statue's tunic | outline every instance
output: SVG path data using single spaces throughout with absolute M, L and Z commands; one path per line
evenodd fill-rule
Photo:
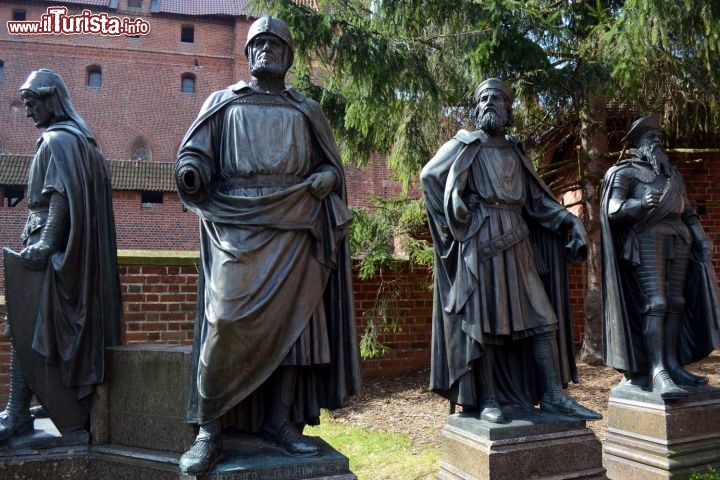
M 201 253 L 204 278 L 199 332 L 195 339 L 199 350 L 197 370 L 197 420 L 201 423 L 218 418 L 257 391 L 279 365 L 316 366 L 304 371 L 294 405 L 293 421 L 312 424 L 321 407 L 335 407 L 357 388 L 357 350 L 353 339 L 347 339 L 349 327 L 354 328 L 346 239 L 350 216 L 344 201 L 344 179 L 338 156 L 329 157 L 326 148 L 329 129 L 318 135 L 318 121 L 299 108 L 287 92 L 275 95 L 250 92 L 248 88 L 211 114 L 202 113 L 181 147 L 177 168 L 190 164 L 196 166 L 210 186 L 203 199 L 183 199 L 201 218 Z M 322 201 L 310 195 L 308 176 L 319 171 L 331 171 L 338 180 L 338 189 Z M 326 385 L 335 363 L 344 357 L 353 367 L 342 371 L 342 386 Z
M 481 133 L 462 132 L 442 147 L 437 154 L 424 168 L 421 177 L 428 208 L 430 228 L 436 249 L 436 275 L 432 354 L 431 388 L 460 405 L 477 406 L 477 386 L 471 371 L 473 361 L 493 344 L 500 350 L 518 340 L 541 333 L 554 332 L 558 327 L 558 319 L 538 273 L 538 267 L 547 270 L 530 241 L 530 229 L 540 227 L 556 233 L 569 213 L 549 193 L 518 146 L 504 138 L 492 138 Z M 458 218 L 455 199 L 462 199 L 467 204 L 473 195 L 479 196 L 479 204 L 464 218 Z M 517 398 L 517 392 L 506 391 L 500 396 Z M 533 221 L 530 228 L 526 219 Z

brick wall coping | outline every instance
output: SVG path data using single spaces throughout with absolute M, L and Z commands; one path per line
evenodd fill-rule
M 197 265 L 199 262 L 199 251 L 181 251 L 159 250 L 118 250 L 118 264 L 121 266 L 142 265 L 157 266 L 186 266 Z

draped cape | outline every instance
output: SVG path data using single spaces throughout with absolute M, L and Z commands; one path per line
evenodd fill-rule
M 528 405 L 537 400 L 527 341 L 519 341 L 499 346 L 490 347 L 486 332 L 469 334 L 469 324 L 479 320 L 467 318 L 466 306 L 471 302 L 477 302 L 478 290 L 488 286 L 480 284 L 477 274 L 479 262 L 484 261 L 473 248 L 472 238 L 480 231 L 485 217 L 483 201 L 476 208 L 480 212 L 467 219 L 459 219 L 453 208 L 454 196 L 461 194 L 471 168 L 486 140 L 485 133 L 461 130 L 457 135 L 443 146 L 424 168 L 421 177 L 428 215 L 429 226 L 435 249 L 435 277 L 430 388 L 455 403 L 472 405 L 474 393 L 467 395 L 462 392 L 464 383 L 471 377 L 472 361 L 487 354 L 488 348 L 493 348 L 500 352 L 487 360 L 492 363 L 499 389 L 498 395 L 508 403 Z M 521 163 L 521 172 L 541 195 L 549 213 L 544 221 L 546 228 L 540 225 L 532 218 L 524 218 L 530 230 L 530 238 L 537 261 L 539 275 L 557 320 L 557 341 L 559 365 L 563 383 L 577 382 L 577 372 L 574 360 L 567 285 L 566 238 L 558 232 L 568 212 L 557 201 L 536 173 L 524 151 L 514 139 L 507 137 L 507 141 Z
M 252 93 L 246 83 L 240 82 L 209 97 L 180 146 L 176 172 L 189 163 L 207 174 L 201 194 L 193 196 L 178 189 L 184 204 L 200 217 L 202 260 L 194 338 L 192 380 L 187 415 L 189 423 L 203 423 L 218 418 L 235 408 L 236 415 L 248 417 L 234 422 L 249 430 L 257 430 L 262 416 L 262 386 L 283 360 L 308 325 L 319 304 L 323 306 L 330 350 L 329 364 L 302 369 L 291 416 L 296 423 L 316 423 L 320 408 L 340 408 L 360 388 L 359 361 L 354 316 L 347 232 L 352 217 L 347 207 L 342 162 L 325 117 L 316 103 L 290 88 L 283 93 L 288 104 L 303 114 L 310 126 L 321 156 L 339 178 L 335 191 L 321 201 L 309 194 L 310 181 L 306 179 L 294 185 L 253 196 L 229 195 L 221 188 L 224 180 L 218 172 L 222 158 L 201 158 L 195 153 L 194 137 L 205 123 L 223 112 L 229 103 Z M 220 286 L 209 282 L 226 282 Z
M 621 161 L 609 169 L 603 180 L 600 209 L 602 260 L 604 363 L 620 371 L 641 374 L 647 374 L 649 368 L 642 330 L 642 313 L 639 306 L 647 304 L 640 296 L 633 277 L 632 264 L 636 259 L 637 245 L 644 230 L 655 224 L 687 197 L 682 180 L 674 168 L 667 187 L 661 197 L 659 206 L 635 224 L 631 231 L 611 225 L 608 213 L 612 187 L 616 175 L 622 173 L 630 175 L 635 167 L 635 160 Z M 702 259 L 693 252 L 690 256 L 686 281 L 684 288 L 685 306 L 678 331 L 678 359 L 681 365 L 686 365 L 706 357 L 717 347 L 720 324 L 720 302 L 718 296 L 716 275 L 709 260 Z
M 42 134 L 31 169 L 30 190 L 40 189 L 48 204 L 50 195 L 59 194 L 66 198 L 69 210 L 69 228 L 64 249 L 51 255 L 44 270 L 43 283 L 36 316 L 32 348 L 50 362 L 58 364 L 63 384 L 68 387 L 88 386 L 103 383 L 106 346 L 120 345 L 122 307 L 119 281 L 110 171 L 101 153 L 90 138 L 73 123 L 68 121 L 55 123 Z

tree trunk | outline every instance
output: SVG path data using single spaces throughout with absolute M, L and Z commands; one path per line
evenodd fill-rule
M 608 142 L 604 109 L 605 102 L 603 98 L 591 96 L 580 115 L 581 125 L 581 162 L 584 166 L 583 174 L 581 178 L 584 222 L 588 236 L 587 284 L 585 302 L 585 326 L 582 347 L 578 356 L 579 361 L 593 365 L 601 364 L 603 360 L 602 307 L 600 210 L 600 184 L 606 170 L 613 163 L 607 158 Z

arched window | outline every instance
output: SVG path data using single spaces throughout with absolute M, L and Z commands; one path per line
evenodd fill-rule
M 87 68 L 87 86 L 95 88 L 100 88 L 102 85 L 102 71 L 100 66 L 95 65 Z
M 132 145 L 131 150 L 131 160 L 138 161 L 151 161 L 151 152 L 148 144 L 146 140 L 140 137 L 136 139 Z
M 184 93 L 195 93 L 195 75 L 190 73 L 186 73 L 181 76 L 181 91 Z

